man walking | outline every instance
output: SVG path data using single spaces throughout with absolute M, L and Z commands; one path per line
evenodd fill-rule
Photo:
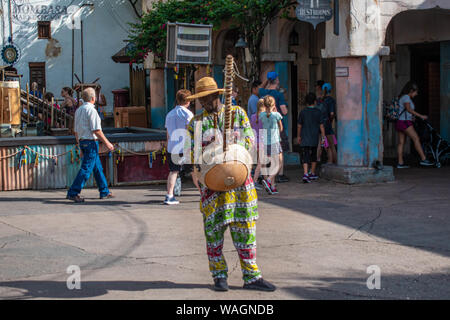
M 165 126 L 167 130 L 167 145 L 169 165 L 169 173 L 167 181 L 167 194 L 164 203 L 168 205 L 178 204 L 179 202 L 174 195 L 174 189 L 179 173 L 182 169 L 183 151 L 186 135 L 187 126 L 193 117 L 193 113 L 188 109 L 190 102 L 186 98 L 192 94 L 189 90 L 182 89 L 177 92 L 176 96 L 177 106 L 167 114 Z M 195 175 L 193 175 L 194 184 L 198 187 Z
M 104 175 L 103 170 L 99 156 L 99 140 L 104 143 L 106 147 L 109 151 L 114 151 L 114 146 L 108 140 L 103 133 L 101 127 L 101 120 L 95 107 L 96 95 L 94 88 L 87 88 L 82 93 L 82 97 L 84 104 L 77 109 L 75 113 L 75 127 L 74 127 L 76 142 L 82 152 L 82 162 L 80 170 L 67 194 L 67 198 L 77 203 L 84 202 L 84 199 L 78 196 L 93 172 L 100 194 L 100 199 L 109 198 L 113 197 L 108 188 L 108 184 Z
M 223 255 L 224 233 L 229 225 L 234 245 L 239 255 L 244 284 L 244 289 L 268 291 L 274 291 L 276 287 L 264 280 L 256 263 L 256 257 L 255 222 L 258 218 L 257 203 L 257 195 L 253 181 L 250 176 L 242 186 L 227 192 L 215 192 L 202 185 L 200 209 L 203 215 L 204 229 L 207 245 L 207 253 L 209 261 L 209 266 L 214 282 L 214 291 L 228 291 L 227 281 L 228 273 L 227 265 Z M 191 140 L 191 160 L 195 161 L 194 156 L 196 148 L 203 150 L 211 143 L 216 143 L 213 131 L 218 130 L 223 133 L 225 122 L 225 107 L 220 103 L 219 94 L 223 93 L 224 89 L 218 89 L 217 84 L 212 77 L 204 77 L 196 83 L 196 94 L 188 97 L 189 100 L 198 99 L 204 110 L 192 119 L 188 127 Z M 234 127 L 239 133 L 239 143 L 250 150 L 254 139 L 253 131 L 245 111 L 240 106 L 232 106 L 231 111 L 233 115 Z M 197 129 L 203 138 L 195 144 L 194 138 Z

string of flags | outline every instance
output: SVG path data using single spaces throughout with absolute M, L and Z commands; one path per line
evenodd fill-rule
M 9 158 L 18 155 L 18 169 L 27 164 L 27 151 L 34 155 L 34 159 L 29 161 L 35 168 L 39 166 L 40 159 L 49 160 L 52 162 L 51 172 L 54 174 L 55 168 L 58 164 L 58 158 L 68 154 L 70 154 L 70 164 L 80 164 L 82 158 L 82 154 L 80 148 L 76 146 L 64 153 L 56 155 L 44 155 L 25 145 L 23 149 L 4 158 Z M 149 153 L 140 153 L 129 150 L 116 144 L 116 150 L 107 153 L 109 159 L 111 159 L 114 152 L 116 155 L 116 165 L 119 165 L 119 163 L 124 162 L 125 154 L 140 155 L 142 156 L 147 155 L 149 168 L 151 169 L 156 162 L 158 154 L 162 155 L 160 160 L 163 166 L 167 161 L 167 152 L 165 146 L 159 151 L 153 151 Z

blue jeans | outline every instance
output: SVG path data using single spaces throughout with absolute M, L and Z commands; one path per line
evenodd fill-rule
M 82 164 L 80 170 L 75 179 L 71 187 L 68 191 L 68 196 L 71 197 L 77 196 L 81 191 L 93 172 L 100 193 L 100 197 L 107 196 L 109 193 L 108 184 L 104 174 L 102 166 L 99 155 L 99 146 L 98 141 L 93 141 L 82 140 L 80 143 L 80 148 L 83 154 Z

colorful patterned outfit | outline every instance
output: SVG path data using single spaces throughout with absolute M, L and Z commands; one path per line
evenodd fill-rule
M 217 192 L 210 190 L 204 185 L 201 189 L 201 197 L 200 210 L 203 215 L 204 227 L 207 245 L 207 250 L 209 265 L 213 278 L 227 278 L 227 265 L 223 255 L 224 234 L 228 226 L 230 226 L 232 240 L 239 255 L 244 282 L 251 283 L 262 277 L 261 273 L 256 264 L 256 242 L 255 237 L 256 233 L 255 222 L 258 218 L 257 201 L 257 195 L 251 176 L 243 186 L 227 192 Z M 191 138 L 191 150 L 194 150 L 194 134 L 196 122 L 202 121 L 202 149 L 212 142 L 208 132 L 212 132 L 215 128 L 221 132 L 220 128 L 224 128 L 224 108 L 215 116 L 204 110 L 201 114 L 194 117 L 188 127 Z M 240 130 L 241 136 L 238 142 L 249 151 L 254 141 L 254 136 L 246 112 L 238 106 L 232 106 L 232 112 L 234 119 L 234 128 Z

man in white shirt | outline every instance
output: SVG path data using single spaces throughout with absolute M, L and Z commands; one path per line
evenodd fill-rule
M 182 168 L 183 164 L 183 149 L 187 133 L 187 126 L 194 115 L 188 108 L 190 103 L 186 98 L 192 94 L 189 90 L 182 89 L 178 91 L 176 96 L 177 106 L 167 114 L 165 126 L 167 130 L 167 143 L 169 166 L 169 175 L 167 181 L 167 194 L 164 203 L 170 205 L 179 203 L 174 196 L 174 189 L 178 175 Z M 193 175 L 194 183 L 199 189 L 195 175 Z
M 74 127 L 76 142 L 81 149 L 83 158 L 80 170 L 67 194 L 67 198 L 77 203 L 85 201 L 79 195 L 85 184 L 93 173 L 100 192 L 100 199 L 109 198 L 113 197 L 108 188 L 108 184 L 103 172 L 103 170 L 99 156 L 99 140 L 104 143 L 106 147 L 109 151 L 114 151 L 114 146 L 108 140 L 103 133 L 101 127 L 101 120 L 95 107 L 96 95 L 94 88 L 87 88 L 82 93 L 82 98 L 85 103 L 76 110 L 75 115 L 75 127 Z

